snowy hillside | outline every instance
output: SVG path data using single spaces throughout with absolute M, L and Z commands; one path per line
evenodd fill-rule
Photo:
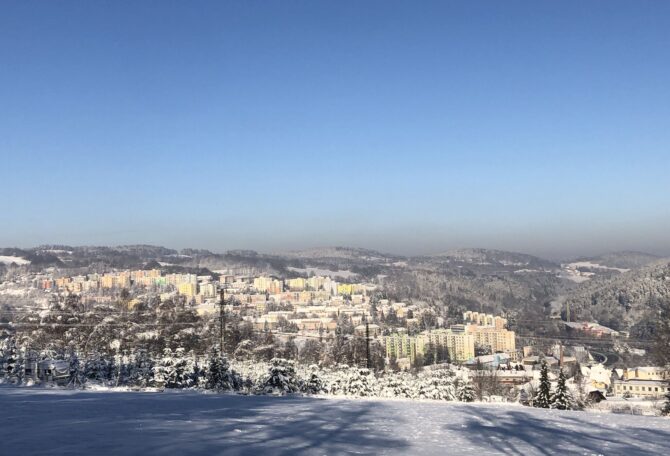
M 23 265 L 30 264 L 30 261 L 25 259 L 21 257 L 16 256 L 0 255 L 0 263 L 6 264 L 10 264 Z
M 1 432 L 2 454 L 271 454 L 275 455 L 312 454 L 470 454 L 489 455 L 516 454 L 531 455 L 570 454 L 637 455 L 670 454 L 670 420 L 661 418 L 533 409 L 519 406 L 378 400 L 326 399 L 318 398 L 218 395 L 189 392 L 168 393 L 92 392 L 0 387 Z

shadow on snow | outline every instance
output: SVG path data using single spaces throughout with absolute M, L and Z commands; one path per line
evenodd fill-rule
M 639 427 L 627 423 L 619 427 L 615 421 L 623 415 L 608 415 L 612 419 L 603 418 L 602 423 L 594 423 L 593 416 L 585 412 L 565 412 L 538 410 L 531 412 L 511 410 L 493 412 L 484 408 L 478 408 L 476 412 L 457 425 L 446 425 L 444 430 L 462 433 L 473 443 L 504 454 L 536 454 L 543 455 L 572 454 L 635 455 L 670 454 L 670 430 L 658 430 L 653 428 L 663 419 L 647 417 L 635 417 Z
M 0 439 L 7 454 L 53 454 L 94 452 L 100 454 L 261 454 L 283 455 L 296 454 L 334 454 L 355 451 L 359 454 L 376 454 L 391 450 L 401 451 L 408 446 L 407 441 L 378 432 L 367 425 L 366 419 L 379 404 L 371 401 L 335 401 L 315 398 L 220 395 L 187 393 L 142 393 L 80 392 L 69 394 L 14 390 L 10 395 L 0 395 L 1 424 Z

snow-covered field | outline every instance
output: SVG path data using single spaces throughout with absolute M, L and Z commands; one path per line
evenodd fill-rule
M 581 261 L 567 264 L 563 264 L 560 276 L 563 278 L 570 280 L 577 283 L 582 283 L 591 279 L 595 274 L 592 270 L 611 271 L 616 271 L 620 273 L 624 273 L 629 271 L 629 269 L 625 269 L 613 267 L 609 267 L 588 261 Z M 583 271 L 579 268 L 590 270 L 591 271 Z
M 629 271 L 629 269 L 626 269 L 606 266 L 595 263 L 588 261 L 582 261 L 578 262 L 569 263 L 566 267 L 573 269 L 583 268 L 596 269 L 609 270 L 616 271 L 620 273 L 624 273 Z
M 30 264 L 31 262 L 21 257 L 13 256 L 8 256 L 0 255 L 0 263 L 9 264 L 15 263 L 17 265 L 23 265 Z
M 289 266 L 288 268 L 289 270 L 303 274 L 322 276 L 335 277 L 341 277 L 347 279 L 356 276 L 356 274 L 348 270 L 333 271 L 333 270 L 318 268 L 315 267 L 299 268 Z
M 532 455 L 570 454 L 591 455 L 670 455 L 670 419 L 622 415 L 542 410 L 510 405 L 416 402 L 405 400 L 365 400 L 321 398 L 218 395 L 189 392 L 140 392 L 78 391 L 0 387 L 0 454 L 163 454 L 167 455 L 206 454 L 292 455 L 297 454 L 460 454 L 496 455 L 509 454 Z

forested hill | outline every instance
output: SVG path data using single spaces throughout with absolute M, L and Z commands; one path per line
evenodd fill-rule
M 631 337 L 640 338 L 646 338 L 651 337 L 653 330 L 653 324 L 658 318 L 659 303 L 670 301 L 670 259 L 658 261 L 645 267 L 607 278 L 601 277 L 584 283 L 567 295 L 564 306 L 569 304 L 573 319 L 596 321 L 604 325 L 617 330 L 631 330 Z

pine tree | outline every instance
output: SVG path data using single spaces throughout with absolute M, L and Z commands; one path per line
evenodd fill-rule
M 540 382 L 539 386 L 538 391 L 533 401 L 533 406 L 539 408 L 549 408 L 551 404 L 551 385 L 548 376 L 548 367 L 545 360 L 543 360 L 541 368 L 540 377 Z
M 526 406 L 530 405 L 529 395 L 526 389 L 522 387 L 520 390 L 519 395 L 519 403 Z
M 239 378 L 236 373 L 230 369 L 229 363 L 226 357 L 220 355 L 219 351 L 215 349 L 211 357 L 210 357 L 206 374 L 206 388 L 218 391 L 227 391 L 239 389 L 240 384 Z
M 319 374 L 318 367 L 315 365 L 310 366 L 310 371 L 308 379 L 304 382 L 301 389 L 306 394 L 319 394 L 324 391 L 324 387 L 323 382 Z
M 466 402 L 473 402 L 475 399 L 475 391 L 473 386 L 472 386 L 471 382 L 467 381 L 460 384 L 457 390 L 457 394 L 459 401 Z
M 154 363 L 146 350 L 139 350 L 134 353 L 130 360 L 128 371 L 128 377 L 127 382 L 131 385 L 141 387 L 148 387 L 153 381 L 153 371 Z
M 112 363 L 106 359 L 101 355 L 96 353 L 94 356 L 87 360 L 84 366 L 84 374 L 85 378 L 91 380 L 99 382 L 103 384 L 110 380 L 113 369 Z
M 85 381 L 84 373 L 80 362 L 78 357 L 75 352 L 71 352 L 69 359 L 70 375 L 68 385 L 75 388 L 82 387 Z
M 364 397 L 374 395 L 374 387 L 377 379 L 371 373 L 368 369 L 351 368 L 348 373 L 348 378 L 345 387 L 345 394 Z
M 663 407 L 661 411 L 662 415 L 666 416 L 670 416 L 670 382 L 669 382 L 665 385 L 669 388 L 665 396 L 666 400 Z
M 448 369 L 437 369 L 421 374 L 418 378 L 418 389 L 417 396 L 420 398 L 438 400 L 455 400 L 457 396 L 454 372 Z
M 273 358 L 267 375 L 262 385 L 262 392 L 266 394 L 288 394 L 297 392 L 299 390 L 294 363 L 285 359 L 279 358 Z
M 555 393 L 551 397 L 551 407 L 556 409 L 563 410 L 570 410 L 572 407 L 570 396 L 566 386 L 566 377 L 562 369 L 559 375 L 558 382 Z
M 4 361 L 3 366 L 5 374 L 8 378 L 12 378 L 16 376 L 18 370 L 19 364 L 19 355 L 15 340 L 10 338 L 7 342 L 7 347 L 4 351 L 3 355 Z
M 17 347 L 15 339 L 13 337 L 7 341 L 3 356 L 3 368 L 6 376 L 11 382 L 19 384 L 23 383 L 25 375 L 25 360 L 21 350 Z
M 381 389 L 381 395 L 384 397 L 411 398 L 415 396 L 412 386 L 412 378 L 411 374 L 393 372 L 388 374 L 380 381 L 382 382 Z
M 188 388 L 194 385 L 194 368 L 195 364 L 192 356 L 186 354 L 184 348 L 179 347 L 172 354 L 167 348 L 164 353 L 169 356 L 164 356 L 164 386 L 167 388 Z
M 8 340 L 4 340 L 0 339 L 0 378 L 4 377 L 5 373 L 6 353 Z
M 173 369 L 174 363 L 173 354 L 171 349 L 166 347 L 163 351 L 163 355 L 153 367 L 153 374 L 154 382 L 157 386 L 166 387 L 169 380 L 170 373 Z

